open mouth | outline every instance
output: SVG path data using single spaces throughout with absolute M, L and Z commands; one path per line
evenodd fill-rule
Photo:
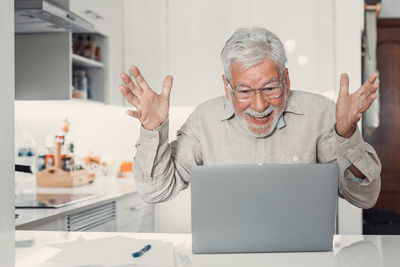
M 259 124 L 262 123 L 263 123 L 267 122 L 273 112 L 269 113 L 268 115 L 264 116 L 253 116 L 249 114 L 247 114 L 252 121 Z

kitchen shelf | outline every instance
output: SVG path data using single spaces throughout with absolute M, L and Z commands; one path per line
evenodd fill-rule
M 97 68 L 103 68 L 104 66 L 104 64 L 100 62 L 90 59 L 84 57 L 76 54 L 72 54 L 72 61 L 74 65 L 83 67 L 92 68 L 92 67 Z

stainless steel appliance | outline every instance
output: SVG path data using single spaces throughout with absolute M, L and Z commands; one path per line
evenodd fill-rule
M 50 0 L 15 0 L 15 33 L 35 33 L 58 32 L 63 32 L 67 31 L 76 32 L 94 32 L 94 25 L 79 16 Z
M 15 207 L 18 208 L 58 208 L 84 201 L 90 199 L 103 195 L 101 194 L 78 194 L 74 193 L 68 194 L 52 194 L 38 193 L 36 194 L 21 194 L 15 195 Z

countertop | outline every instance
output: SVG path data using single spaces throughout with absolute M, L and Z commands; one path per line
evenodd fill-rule
M 37 193 L 72 193 L 83 194 L 94 193 L 92 194 L 101 193 L 99 196 L 59 208 L 17 208 L 16 212 L 19 216 L 15 221 L 16 229 L 23 229 L 23 227 L 31 227 L 55 219 L 71 212 L 86 209 L 91 206 L 97 205 L 110 202 L 114 200 L 126 197 L 132 194 L 136 194 L 136 186 L 133 178 L 100 177 L 97 177 L 92 184 L 70 188 L 37 188 Z
M 231 267 L 240 266 L 309 266 L 350 266 L 354 267 L 379 266 L 398 266 L 400 262 L 400 236 L 387 236 L 373 235 L 369 236 L 357 235 L 338 235 L 334 237 L 334 242 L 333 251 L 329 252 L 278 253 L 214 254 L 192 254 L 191 249 L 191 234 L 180 234 L 172 233 L 168 234 L 160 233 L 102 233 L 88 232 L 16 231 L 16 240 L 25 240 L 34 239 L 32 246 L 21 248 L 16 248 L 15 253 L 16 267 L 35 266 L 72 266 L 68 264 L 48 261 L 48 260 L 63 250 L 48 246 L 51 244 L 58 243 L 64 243 L 77 240 L 80 238 L 89 239 L 103 238 L 119 236 L 140 239 L 153 239 L 172 242 L 174 246 L 175 267 L 188 266 L 205 266 L 209 267 L 216 266 L 220 267 L 227 266 Z M 79 254 L 73 261 L 79 260 Z

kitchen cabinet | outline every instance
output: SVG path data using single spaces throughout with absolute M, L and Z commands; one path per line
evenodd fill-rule
M 72 99 L 73 85 L 72 83 L 74 70 L 84 69 L 86 73 L 86 77 L 88 81 L 89 99 L 102 102 L 106 101 L 104 92 L 107 79 L 107 37 L 99 34 L 90 34 L 91 38 L 96 38 L 96 46 L 100 46 L 101 56 L 101 62 L 97 61 L 73 54 L 72 46 L 73 38 L 77 37 L 68 32 L 61 33 L 33 34 L 23 34 L 15 36 L 15 96 L 16 100 L 67 100 Z M 82 35 L 86 37 L 90 35 Z
M 100 197 L 97 202 L 91 202 L 85 206 L 85 202 L 81 202 L 73 209 L 73 205 L 65 207 L 66 211 L 59 214 L 54 214 L 40 219 L 31 221 L 22 225 L 17 225 L 16 230 L 34 230 L 57 231 L 89 231 L 112 232 L 154 232 L 154 206 L 147 204 L 142 201 L 137 193 L 127 194 L 114 198 L 110 198 L 106 201 Z M 23 216 L 27 216 L 26 211 L 36 212 L 36 209 L 18 209 L 15 211 Z M 56 213 L 58 209 L 53 210 Z M 24 210 L 25 214 L 20 210 Z
M 108 104 L 123 105 L 123 97 L 117 88 L 120 81 L 120 73 L 124 71 L 123 62 L 123 9 L 124 9 L 122 0 L 114 1 L 70 1 L 69 6 L 70 10 L 85 18 L 95 26 L 96 33 L 88 34 L 82 34 L 85 38 L 90 35 L 101 49 L 101 62 L 86 59 L 73 54 L 72 45 L 78 34 L 68 32 L 56 33 L 28 34 L 15 34 L 15 69 L 16 73 L 15 90 L 15 100 L 72 100 L 73 72 L 78 69 L 84 69 L 88 78 L 88 84 L 92 91 L 89 99 Z M 102 18 L 93 19 L 86 14 L 89 9 Z
M 23 230 L 28 230 L 47 231 L 67 231 L 67 221 L 66 216 L 62 216 L 55 219 L 51 219 L 45 222 L 41 222 L 41 223 L 33 227 L 29 228 L 23 228 Z
M 106 66 L 107 77 L 104 95 L 107 104 L 119 105 L 123 105 L 123 97 L 118 88 L 118 86 L 121 82 L 120 73 L 128 69 L 124 69 L 124 39 L 127 38 L 123 33 L 124 28 L 129 28 L 133 26 L 125 22 L 124 11 L 126 11 L 127 16 L 132 16 L 132 9 L 125 8 L 123 0 L 69 0 L 69 7 L 71 11 L 82 17 L 94 25 L 96 31 L 107 37 L 107 48 L 108 60 Z
M 108 10 L 110 6 L 108 1 L 101 0 L 103 1 L 95 0 L 69 0 L 69 9 L 73 12 L 85 19 L 94 25 L 96 31 L 105 34 L 108 32 L 107 24 L 106 23 L 113 19 L 108 15 L 110 14 Z
M 134 195 L 117 201 L 116 205 L 117 213 L 116 212 L 117 231 L 122 232 L 154 232 L 154 206 L 145 203 L 136 195 Z

